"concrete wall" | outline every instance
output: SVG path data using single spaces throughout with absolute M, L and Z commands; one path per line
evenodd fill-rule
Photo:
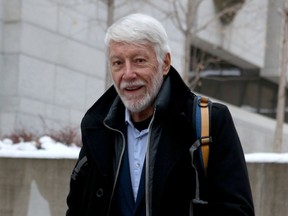
M 264 65 L 264 61 L 266 45 L 266 30 L 267 10 L 268 0 L 246 0 L 245 3 L 240 10 L 238 10 L 232 22 L 228 25 L 223 25 L 217 18 L 215 10 L 214 1 L 205 1 L 200 5 L 197 25 L 197 29 L 205 27 L 203 30 L 197 33 L 197 37 L 194 39 L 194 43 L 204 48 L 209 52 L 215 53 L 228 61 L 242 68 L 262 68 Z
M 3 41 L 3 45 L 0 50 L 3 59 L 1 68 L 1 56 L 0 61 L 1 74 L 0 85 L 0 135 L 9 133 L 16 128 L 23 127 L 35 132 L 40 132 L 48 128 L 56 129 L 69 125 L 78 127 L 81 119 L 85 112 L 104 91 L 106 69 L 103 40 L 106 27 L 107 7 L 102 1 L 71 0 L 63 1 L 39 0 L 2 0 L 0 6 L 0 37 Z M 222 57 L 232 62 L 236 60 L 242 66 L 263 67 L 264 53 L 267 0 L 249 0 L 237 14 L 232 24 L 228 26 L 222 26 L 215 18 L 213 0 L 202 2 L 198 12 L 197 28 L 201 28 L 205 23 L 209 23 L 208 27 L 199 32 L 198 37 L 201 41 L 199 45 L 208 48 L 210 53 L 216 52 Z M 130 13 L 137 12 L 149 13 L 159 19 L 167 29 L 172 49 L 172 64 L 182 73 L 184 57 L 184 50 L 183 35 L 175 26 L 175 20 L 167 19 L 167 13 L 172 11 L 172 4 L 167 4 L 167 0 L 159 0 L 157 5 L 143 1 L 116 0 L 114 19 L 116 19 Z M 213 23 L 208 21 L 214 19 Z
M 76 160 L 62 159 L 40 159 L 0 158 L 0 215 L 3 216 L 61 216 L 65 215 L 66 208 L 66 198 L 69 188 L 69 182 L 70 174 Z M 268 163 L 248 163 L 248 168 L 254 200 L 256 216 L 268 216 L 277 215 L 282 216 L 287 215 L 288 209 L 288 187 L 286 181 L 288 178 L 288 164 Z
M 257 114 L 248 111 L 232 105 L 227 104 L 232 116 L 245 153 L 260 152 L 274 152 L 273 146 L 274 140 L 274 136 L 276 125 L 276 120 Z M 283 129 L 283 134 L 282 141 L 281 152 L 288 152 L 288 124 L 284 124 Z M 213 99 L 214 102 L 218 100 Z
M 94 10 L 105 11 L 102 4 L 91 4 L 87 3 L 78 7 L 74 7 L 75 1 L 60 2 L 47 0 L 4 0 L 0 9 L 4 11 L 3 16 L 3 46 L 1 50 L 3 57 L 3 66 L 1 71 L 0 114 L 0 133 L 5 134 L 18 127 L 24 127 L 33 132 L 43 131 L 46 126 L 54 129 L 69 125 L 78 126 L 84 113 L 101 94 L 104 90 L 105 68 L 105 59 L 103 53 L 103 45 L 104 29 L 99 25 L 103 22 L 99 19 L 99 24 L 89 25 L 98 15 Z
M 288 173 L 288 163 L 259 163 L 249 164 L 248 162 L 248 168 L 252 190 L 256 215 L 257 216 L 275 216 L 273 215 L 283 216 L 287 215 L 288 209 L 288 187 L 287 183 Z
M 61 216 L 65 215 L 66 205 L 66 201 L 69 185 L 69 178 L 75 162 L 75 160 L 63 159 L 64 160 L 42 159 L 0 158 L 0 195 L 0 215 L 5 216 Z

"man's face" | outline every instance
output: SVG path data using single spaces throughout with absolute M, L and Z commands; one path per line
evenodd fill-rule
M 167 74 L 168 70 L 163 69 L 163 65 L 159 65 L 154 48 L 149 44 L 139 44 L 139 45 L 117 42 L 111 42 L 109 49 L 109 62 L 115 87 L 125 106 L 133 113 L 138 113 L 147 109 L 151 109 L 156 96 L 163 82 L 163 75 Z

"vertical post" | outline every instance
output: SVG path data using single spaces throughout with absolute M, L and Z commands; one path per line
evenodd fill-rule
M 112 25 L 114 18 L 114 0 L 107 0 L 107 23 L 106 21 L 107 28 L 111 25 Z M 106 64 L 106 68 L 105 85 L 105 90 L 106 90 L 111 86 L 112 82 L 112 80 L 109 69 L 108 62 Z
M 285 118 L 285 107 L 286 91 L 287 75 L 286 75 L 288 71 L 288 0 L 285 0 L 284 4 L 283 13 L 283 37 L 282 46 L 281 65 L 281 69 L 279 78 L 278 97 L 277 103 L 276 122 L 276 126 L 274 140 L 274 149 L 272 149 L 276 152 L 281 152 L 282 148 L 283 127 Z
M 187 10 L 185 15 L 186 27 L 184 30 L 184 54 L 184 68 L 183 79 L 186 84 L 189 85 L 189 77 L 190 70 L 191 50 L 191 44 L 192 34 L 191 32 L 193 27 L 194 27 L 196 15 L 196 3 L 193 1 L 187 1 Z

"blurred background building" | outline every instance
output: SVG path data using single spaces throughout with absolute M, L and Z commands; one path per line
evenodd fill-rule
M 41 134 L 47 130 L 68 127 L 79 127 L 81 119 L 86 111 L 101 95 L 109 85 L 106 76 L 106 64 L 103 40 L 106 28 L 115 20 L 130 13 L 139 12 L 150 14 L 160 20 L 167 30 L 172 50 L 172 64 L 176 67 L 192 90 L 232 105 L 231 109 L 241 138 L 245 145 L 245 151 L 270 150 L 274 133 L 278 85 L 281 68 L 281 55 L 283 36 L 283 0 L 205 0 L 191 1 L 159 0 L 155 1 L 145 0 L 135 1 L 128 0 L 0 0 L 0 137 L 18 128 L 26 128 Z M 285 126 L 284 140 L 288 139 L 287 125 Z M 248 145 L 253 137 L 254 148 Z M 281 151 L 288 150 L 288 146 L 284 146 Z M 287 110 L 285 116 L 288 121 Z

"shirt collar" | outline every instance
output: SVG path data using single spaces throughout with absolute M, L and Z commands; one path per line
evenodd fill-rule
M 132 124 L 131 116 L 127 108 L 125 108 L 125 123 L 130 125 L 134 127 L 133 122 Z
M 128 109 L 126 107 L 125 110 L 125 121 L 126 125 L 128 125 L 132 127 L 133 129 L 138 131 L 134 126 L 134 125 L 131 119 L 131 116 Z M 139 135 L 142 135 L 140 136 L 147 134 L 149 132 L 150 124 L 149 127 L 146 129 L 141 131 Z M 150 123 L 151 125 L 151 122 Z

